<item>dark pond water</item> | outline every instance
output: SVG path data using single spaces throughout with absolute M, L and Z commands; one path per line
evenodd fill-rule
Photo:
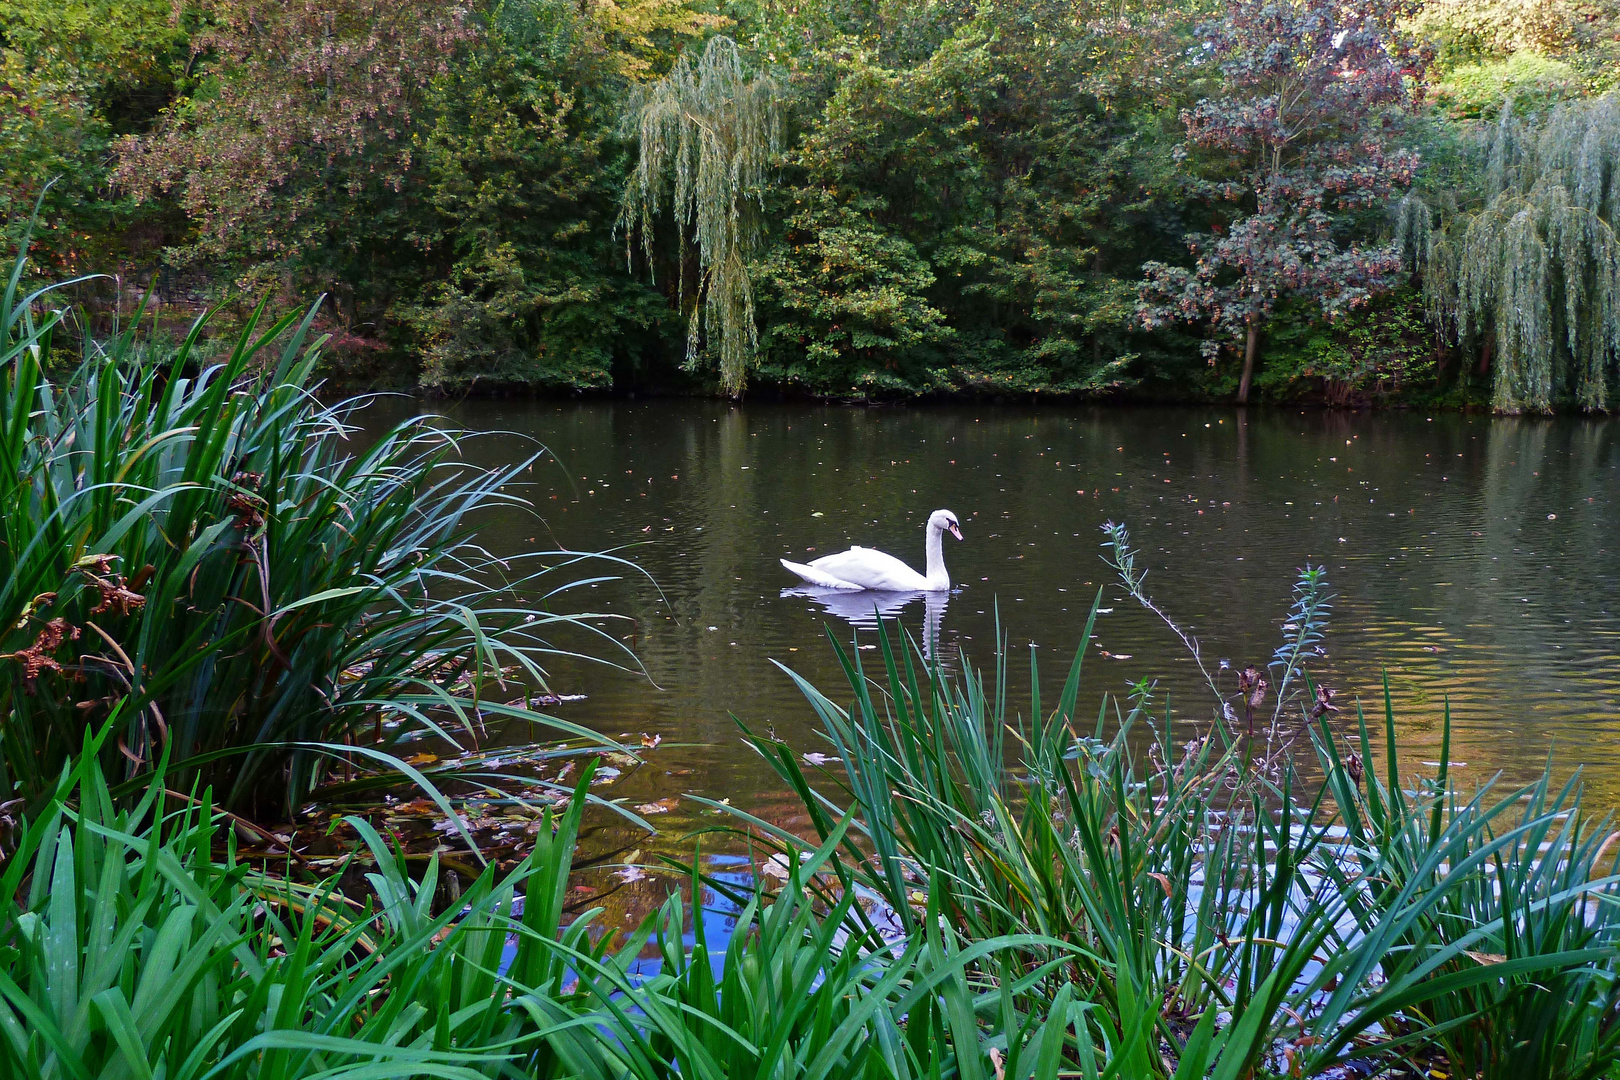
M 457 422 L 493 433 L 469 451 L 482 461 L 513 460 L 544 444 L 557 462 L 536 467 L 530 495 L 544 520 L 504 515 L 483 533 L 491 550 L 513 552 L 547 543 L 592 550 L 616 548 L 651 577 L 589 586 L 560 603 L 629 617 L 615 629 L 645 665 L 646 675 L 576 665 L 556 670 L 556 690 L 589 695 L 559 713 L 613 735 L 660 735 L 663 743 L 617 793 L 636 803 L 691 791 L 790 822 L 798 815 L 767 766 L 742 744 L 731 714 L 806 751 L 823 750 L 810 710 L 776 661 L 842 699 L 842 681 L 823 626 L 846 639 L 872 612 L 861 599 L 830 604 L 783 591 L 796 583 L 777 559 L 807 560 L 859 542 L 922 565 L 923 521 L 939 506 L 959 514 L 966 541 L 945 541 L 955 592 L 931 604 L 918 596 L 895 612 L 913 634 L 936 619 L 943 655 L 988 662 L 999 617 L 1016 648 L 1037 645 L 1045 680 L 1060 680 L 1099 586 L 1105 610 L 1087 661 L 1087 702 L 1150 679 L 1190 716 L 1207 719 L 1212 703 L 1184 649 L 1162 626 L 1123 596 L 1101 558 L 1099 526 L 1112 519 L 1131 526 L 1153 596 L 1201 640 L 1207 661 L 1263 664 L 1277 643 L 1298 568 L 1323 564 L 1337 598 L 1318 678 L 1374 707 L 1387 671 L 1410 766 L 1433 768 L 1446 699 L 1455 722 L 1451 758 L 1462 778 L 1525 777 L 1551 756 L 1562 773 L 1583 765 L 1593 798 L 1620 807 L 1620 424 L 1602 421 L 1497 419 L 1443 414 L 1092 408 L 924 407 L 892 410 L 657 401 L 572 404 L 476 400 L 446 409 Z M 657 819 L 670 837 L 706 821 L 689 806 Z M 1020 650 L 1011 696 L 1027 701 L 1027 665 Z

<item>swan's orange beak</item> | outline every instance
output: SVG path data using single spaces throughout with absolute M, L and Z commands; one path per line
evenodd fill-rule
M 963 535 L 957 524 L 953 523 L 948 525 L 948 529 L 955 538 L 960 541 L 963 540 Z

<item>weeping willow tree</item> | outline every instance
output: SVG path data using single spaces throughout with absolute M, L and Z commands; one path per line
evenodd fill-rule
M 1485 183 L 1483 205 L 1440 213 L 1442 224 L 1435 228 L 1429 208 L 1410 199 L 1400 210 L 1399 230 L 1424 278 L 1425 289 L 1435 312 L 1466 348 L 1478 349 L 1493 372 L 1493 405 L 1502 412 L 1550 412 L 1557 401 L 1572 400 L 1583 409 L 1605 412 L 1614 406 L 1620 364 L 1620 92 L 1560 106 L 1540 118 L 1521 119 L 1508 107 L 1477 149 Z
M 765 75 L 748 79 L 736 43 L 719 35 L 710 40 L 696 63 L 683 54 L 666 77 L 644 88 L 633 103 L 631 117 L 640 146 L 639 161 L 627 184 L 621 224 L 628 235 L 638 232 L 650 266 L 652 262 L 656 222 L 669 195 L 683 268 L 696 249 L 697 284 L 689 293 L 685 273 L 678 274 L 678 298 L 688 317 L 687 364 L 695 367 L 706 344 L 718 357 L 722 385 L 732 395 L 740 394 L 757 347 L 753 292 L 747 268 L 762 246 L 763 193 L 768 167 L 780 144 L 781 106 L 775 83 Z

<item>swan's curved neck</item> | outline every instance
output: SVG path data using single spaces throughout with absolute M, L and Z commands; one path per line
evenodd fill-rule
M 927 529 L 925 549 L 926 553 L 926 575 L 930 588 L 937 589 L 949 588 L 949 578 L 943 558 L 942 529 L 931 526 Z

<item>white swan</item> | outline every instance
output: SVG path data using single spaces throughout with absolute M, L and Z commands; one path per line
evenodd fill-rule
M 918 573 L 899 559 L 877 550 L 855 546 L 844 552 L 823 557 L 803 565 L 782 558 L 782 565 L 808 583 L 822 588 L 895 592 L 944 592 L 950 589 L 950 580 L 944 564 L 941 535 L 947 530 L 960 541 L 962 536 L 956 516 L 948 510 L 940 509 L 931 514 L 926 527 L 926 575 Z

